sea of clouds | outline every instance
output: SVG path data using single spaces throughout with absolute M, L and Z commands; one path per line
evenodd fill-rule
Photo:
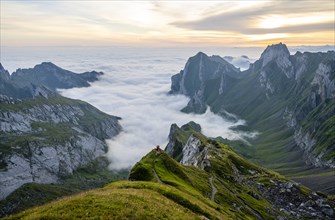
M 180 126 L 190 121 L 194 121 L 202 126 L 203 134 L 213 137 L 221 136 L 230 139 L 242 139 L 250 134 L 244 133 L 239 133 L 230 129 L 233 126 L 244 124 L 243 120 L 236 122 L 230 122 L 214 114 L 208 110 L 205 114 L 199 115 L 182 113 L 180 110 L 187 105 L 189 99 L 182 95 L 169 95 L 167 94 L 170 89 L 170 77 L 184 67 L 187 59 L 181 58 L 176 54 L 168 56 L 156 53 L 144 54 L 143 53 L 132 58 L 121 59 L 117 62 L 111 63 L 107 62 L 100 66 L 100 71 L 102 68 L 105 74 L 101 77 L 99 81 L 92 83 L 91 87 L 85 88 L 77 88 L 65 90 L 61 90 L 61 94 L 67 97 L 84 100 L 92 104 L 101 110 L 109 114 L 120 116 L 122 119 L 120 123 L 124 131 L 113 139 L 107 141 L 109 148 L 107 155 L 111 162 L 110 168 L 115 169 L 119 169 L 128 168 L 138 161 L 153 148 L 159 144 L 163 149 L 167 145 L 169 132 L 171 124 L 175 123 Z
M 201 50 L 209 55 L 216 54 L 223 56 L 232 56 L 232 63 L 243 69 L 247 68 L 248 63 L 253 61 L 259 57 L 264 48 L 200 48 L 116 48 L 100 47 L 96 48 L 78 47 L 68 48 L 1 48 L 3 56 L 1 61 L 4 67 L 11 72 L 18 68 L 28 68 L 45 61 L 50 61 L 63 68 L 77 72 L 81 72 L 94 70 L 101 71 L 105 73 L 100 79 L 87 88 L 76 88 L 60 91 L 62 95 L 71 98 L 83 100 L 93 105 L 106 113 L 122 117 L 120 121 L 124 131 L 113 139 L 107 141 L 109 148 L 107 155 L 111 162 L 110 169 L 117 169 L 129 168 L 158 144 L 165 148 L 171 124 L 175 123 L 180 126 L 190 121 L 194 121 L 200 124 L 205 135 L 212 137 L 220 136 L 230 139 L 243 139 L 255 134 L 242 133 L 232 130 L 232 127 L 246 123 L 242 120 L 232 122 L 215 115 L 208 110 L 205 114 L 198 115 L 179 112 L 187 103 L 189 99 L 182 95 L 167 95 L 170 88 L 170 77 L 183 69 L 187 59 Z M 240 55 L 247 55 L 249 60 L 244 56 Z

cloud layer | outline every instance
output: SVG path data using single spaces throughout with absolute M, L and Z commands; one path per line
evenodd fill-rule
M 265 48 L 162 48 L 93 47 L 29 48 L 6 48 L 1 59 L 3 66 L 11 72 L 18 68 L 28 68 L 44 61 L 50 61 L 63 68 L 77 72 L 96 70 L 105 72 L 100 81 L 93 83 L 91 87 L 63 90 L 62 94 L 68 97 L 84 100 L 97 107 L 104 112 L 122 117 L 121 123 L 125 131 L 113 140 L 108 141 L 109 149 L 108 156 L 112 162 L 111 168 L 119 169 L 131 166 L 156 145 L 160 144 L 163 148 L 167 142 L 170 125 L 175 122 L 180 126 L 192 120 L 202 125 L 203 131 L 207 136 L 221 136 L 229 138 L 243 138 L 246 134 L 236 133 L 228 128 L 235 125 L 207 111 L 204 115 L 185 114 L 178 111 L 187 104 L 188 100 L 185 96 L 166 96 L 170 88 L 170 77 L 181 70 L 189 57 L 194 55 L 200 50 L 210 55 L 215 54 L 223 56 L 231 55 L 231 62 L 240 67 L 244 68 L 246 58 L 240 55 L 246 55 L 252 60 L 257 59 Z M 298 50 L 309 50 L 326 51 L 331 47 L 302 47 Z M 239 120 L 239 124 L 244 122 Z
M 136 162 L 151 149 L 158 144 L 165 148 L 171 123 L 176 123 L 180 126 L 192 120 L 202 125 L 204 135 L 205 134 L 213 137 L 220 136 L 231 139 L 243 138 L 243 136 L 249 134 L 240 134 L 230 129 L 229 127 L 244 123 L 242 120 L 237 123 L 230 122 L 208 111 L 204 115 L 185 114 L 179 111 L 187 104 L 188 100 L 185 96 L 180 95 L 174 96 L 166 95 L 170 88 L 170 78 L 176 68 L 181 69 L 185 64 L 178 59 L 163 57 L 158 57 L 155 55 L 138 56 L 133 60 L 119 60 L 119 65 L 112 65 L 104 64 L 105 75 L 97 82 L 93 83 L 91 87 L 87 88 L 78 88 L 67 90 L 63 90 L 62 94 L 68 97 L 84 100 L 96 106 L 100 109 L 108 113 L 122 117 L 121 124 L 124 131 L 113 140 L 108 140 L 109 150 L 107 155 L 111 162 L 111 169 L 117 169 L 128 168 Z

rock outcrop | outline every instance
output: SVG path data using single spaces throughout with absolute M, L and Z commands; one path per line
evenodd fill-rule
M 118 117 L 107 115 L 87 103 L 78 100 L 74 100 L 63 97 L 56 93 L 55 88 L 68 88 L 76 86 L 88 86 L 87 81 L 94 81 L 100 73 L 92 72 L 79 75 L 62 69 L 51 63 L 43 63 L 31 69 L 19 70 L 10 76 L 0 64 L 1 89 L 0 97 L 0 200 L 4 199 L 11 193 L 26 183 L 57 183 L 59 179 L 70 175 L 79 168 L 86 166 L 96 159 L 104 156 L 107 150 L 107 146 L 104 140 L 116 136 L 121 130 Z M 15 98 L 22 97 L 22 99 Z
M 250 215 L 255 219 L 269 219 L 266 213 L 270 214 L 271 218 L 284 219 L 332 219 L 334 216 L 334 203 L 322 195 L 312 191 L 298 183 L 289 180 L 278 174 L 262 168 L 242 158 L 233 152 L 230 147 L 226 145 L 219 139 L 212 139 L 205 136 L 188 125 L 185 125 L 190 129 L 184 130 L 174 126 L 173 134 L 170 133 L 169 137 L 184 137 L 183 141 L 180 142 L 182 155 L 176 158 L 181 164 L 195 167 L 206 172 L 209 179 L 207 184 L 211 186 L 213 192 L 204 194 L 217 204 L 225 204 L 233 209 L 238 213 L 244 213 L 244 215 Z M 263 204 L 271 204 L 271 208 L 265 206 L 262 208 L 253 206 L 261 200 Z M 173 184 L 170 179 L 160 176 L 161 181 L 166 184 Z M 176 139 L 170 138 L 168 146 L 175 146 Z M 186 182 L 188 177 L 196 173 L 192 171 L 183 178 Z M 197 180 L 202 179 L 205 175 L 197 174 Z M 196 184 L 189 178 L 192 186 L 196 188 Z M 167 168 L 176 166 L 164 164 Z M 229 203 L 225 203 L 228 199 Z M 170 157 L 173 154 L 169 153 Z
M 193 111 L 199 113 L 204 113 L 207 108 L 205 101 L 206 83 L 214 81 L 220 80 L 220 90 L 222 94 L 227 88 L 231 81 L 239 77 L 238 73 L 241 71 L 235 67 L 219 56 L 215 56 L 209 57 L 205 54 L 200 52 L 193 57 L 189 58 L 186 64 L 184 69 L 180 73 L 175 75 L 171 77 L 172 82 L 170 94 L 183 94 L 190 97 L 191 99 L 187 106 L 182 110 L 185 112 L 189 112 Z
M 77 169 L 86 165 L 97 158 L 103 156 L 106 152 L 107 146 L 103 139 L 111 138 L 118 134 L 121 128 L 118 122 L 119 118 L 103 113 L 86 103 L 65 98 L 57 95 L 48 98 L 41 96 L 31 100 L 16 101 L 8 98 L 1 102 L 0 120 L 1 124 L 0 129 L 1 144 L 0 165 L 0 199 L 3 199 L 15 190 L 24 184 L 32 182 L 39 183 L 56 183 L 59 178 L 67 176 L 71 174 Z

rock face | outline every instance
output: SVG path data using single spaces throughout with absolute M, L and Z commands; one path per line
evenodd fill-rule
M 66 89 L 76 87 L 87 87 L 91 85 L 87 82 L 93 82 L 97 80 L 104 73 L 94 71 L 90 72 L 86 72 L 78 74 L 61 68 L 50 62 L 44 62 L 32 68 L 26 69 L 19 69 L 14 72 L 9 77 L 9 73 L 5 70 L 0 63 L 0 75 L 1 79 L 0 85 L 1 93 L 5 95 L 13 97 L 15 94 L 15 98 L 21 98 L 34 97 L 35 93 L 35 88 L 43 86 L 52 91 L 54 91 L 58 88 Z
M 121 131 L 121 127 L 117 121 L 121 118 L 105 114 L 87 103 L 62 97 L 52 90 L 58 87 L 60 81 L 65 80 L 65 86 L 88 85 L 86 81 L 75 81 L 74 73 L 61 69 L 50 63 L 42 63 L 33 69 L 25 70 L 19 70 L 11 76 L 0 66 L 1 85 L 12 90 L 1 90 L 0 101 L 0 200 L 4 199 L 12 192 L 26 183 L 55 183 L 61 178 L 72 174 L 75 170 L 88 164 L 106 153 L 107 146 L 104 140 L 115 136 Z M 18 86 L 17 80 L 29 79 L 37 82 L 26 87 Z M 84 73 L 86 79 L 93 80 L 92 75 L 97 73 Z M 43 73 L 49 76 L 39 78 Z M 22 100 L 14 97 L 24 97 Z M 47 86 L 41 84 L 46 82 Z M 84 84 L 75 84 L 80 82 Z
M 180 136 L 177 134 L 181 132 L 179 131 L 183 131 L 194 130 L 198 132 L 201 132 L 201 128 L 200 125 L 192 121 L 185 125 L 183 125 L 180 129 L 176 124 L 172 124 L 170 128 L 169 139 L 170 140 L 165 150 L 166 152 L 179 160 L 184 157 L 183 156 L 184 152 L 183 151 L 183 144 L 186 140 L 187 141 L 185 136 Z
M 107 147 L 104 139 L 113 137 L 119 133 L 121 128 L 118 122 L 119 118 L 105 114 L 85 103 L 67 99 L 58 95 L 49 98 L 41 97 L 37 97 L 33 100 L 11 101 L 15 103 L 1 102 L 0 121 L 1 152 L 0 157 L 0 199 L 3 199 L 23 184 L 32 182 L 41 183 L 55 183 L 59 178 L 72 174 L 75 170 L 88 164 L 95 159 L 102 156 L 106 153 Z
M 276 45 L 268 46 L 262 54 L 259 60 L 262 64 L 262 68 L 263 68 L 271 62 L 275 62 L 276 64 L 282 71 L 286 76 L 288 78 L 292 78 L 294 75 L 293 65 L 290 60 L 290 55 L 289 51 L 287 47 L 281 43 Z
M 181 93 L 191 98 L 190 102 L 182 111 L 188 112 L 203 113 L 209 105 L 212 111 L 224 116 L 223 112 L 230 112 L 246 120 L 250 130 L 258 130 L 260 134 L 257 139 L 251 141 L 256 151 L 255 157 L 260 158 L 264 164 L 273 163 L 292 163 L 300 155 L 301 160 L 316 167 L 322 167 L 335 168 L 335 139 L 333 131 L 335 126 L 335 52 L 320 53 L 298 52 L 291 56 L 285 44 L 279 44 L 268 46 L 262 54 L 259 60 L 252 64 L 248 70 L 241 72 L 228 64 L 222 63 L 218 57 L 209 57 L 201 52 L 189 59 L 184 68 L 179 74 L 172 76 L 172 84 L 170 93 Z M 279 156 L 267 161 L 268 155 L 262 154 L 264 148 L 272 156 L 281 151 Z M 289 156 L 283 160 L 282 155 Z M 267 136 L 272 136 L 271 141 Z
M 0 77 L 1 81 L 6 81 L 10 79 L 10 76 L 8 71 L 4 69 L 4 68 L 0 62 Z
M 197 138 L 192 135 L 188 138 L 188 139 L 186 143 L 183 148 L 182 152 L 183 156 L 180 162 L 185 165 L 195 165 L 196 167 L 198 160 L 197 162 L 196 157 L 199 153 L 200 145 L 201 145 L 201 141 Z
M 208 173 L 209 183 L 212 187 L 212 193 L 205 194 L 212 197 L 212 201 L 221 204 L 225 201 L 229 200 L 228 206 L 245 215 L 251 215 L 255 219 L 270 219 L 266 216 L 266 212 L 270 214 L 271 218 L 282 219 L 332 219 L 334 216 L 334 203 L 321 195 L 312 191 L 298 183 L 289 180 L 277 174 L 264 169 L 244 159 L 237 155 L 226 145 L 219 139 L 211 139 L 206 137 L 188 125 L 183 125 L 189 128 L 187 130 L 179 128 L 173 125 L 174 129 L 171 129 L 170 137 L 184 137 L 184 141 L 179 142 L 181 149 L 182 155 L 175 158 L 183 165 L 194 166 Z M 261 201 L 272 205 L 270 207 L 262 207 L 263 212 L 260 211 L 259 207 L 255 208 L 254 204 Z M 168 146 L 176 146 L 174 138 L 169 138 L 169 142 Z M 206 175 L 197 174 L 197 181 Z M 172 184 L 168 181 L 164 182 L 164 177 L 159 176 L 163 183 Z M 170 166 L 165 164 L 165 167 L 176 167 Z M 169 152 L 175 152 L 170 149 Z M 169 153 L 170 157 L 173 154 Z
M 198 54 L 188 60 L 183 71 L 176 75 L 172 76 L 172 82 L 170 94 L 183 94 L 192 97 L 186 108 L 183 109 L 183 111 L 188 112 L 194 111 L 198 113 L 204 113 L 207 108 L 205 101 L 206 83 L 215 80 L 220 80 L 221 84 L 220 85 L 221 92 L 223 92 L 229 84 L 229 81 L 232 81 L 236 78 L 238 78 L 238 74 L 240 71 L 232 65 L 220 57 L 216 56 L 210 57 L 200 51 Z

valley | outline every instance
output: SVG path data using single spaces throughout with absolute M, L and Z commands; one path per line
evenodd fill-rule
M 88 211 L 85 215 L 93 217 L 102 214 L 106 217 L 136 216 L 140 218 L 150 215 L 168 217 L 163 209 L 157 213 L 139 200 L 159 201 L 171 209 L 183 210 L 171 219 L 185 218 L 234 219 L 311 218 L 330 219 L 334 214 L 334 163 L 333 126 L 334 110 L 334 51 L 311 53 L 307 52 L 291 55 L 284 43 L 267 47 L 258 60 L 250 64 L 250 68 L 242 71 L 218 55 L 210 56 L 200 52 L 186 62 L 185 68 L 169 80 L 170 74 L 165 70 L 161 88 L 152 81 L 149 87 L 139 76 L 132 77 L 137 83 L 131 84 L 138 92 L 137 96 L 127 93 L 121 95 L 117 91 L 130 79 L 126 74 L 122 82 L 108 73 L 93 71 L 78 74 L 61 68 L 50 62 L 44 62 L 29 69 L 19 69 L 10 75 L 1 65 L 0 71 L 1 109 L 1 170 L 1 216 L 22 212 L 8 218 L 79 218 L 82 214 L 79 209 L 69 213 L 64 207 L 75 203 L 84 204 L 91 198 L 100 208 L 96 211 Z M 116 207 L 135 196 L 132 204 L 135 211 L 131 213 Z M 161 143 L 165 151 L 150 150 L 157 143 Z M 52 207 L 63 207 L 64 216 L 60 216 Z M 52 203 L 48 202 L 69 195 L 74 195 Z M 43 204 L 47 205 L 25 211 L 24 210 Z M 148 109 L 148 103 L 157 107 Z M 112 208 L 120 212 L 106 211 Z M 100 197 L 105 193 L 112 196 Z M 102 188 L 91 191 L 86 191 L 93 188 Z M 170 134 L 166 134 L 170 125 Z M 106 97 L 111 102 L 106 104 Z M 114 89 L 106 89 L 114 85 Z M 143 114 L 143 110 L 151 114 Z M 148 155 L 139 159 L 149 151 Z M 144 74 L 144 69 L 138 72 Z

